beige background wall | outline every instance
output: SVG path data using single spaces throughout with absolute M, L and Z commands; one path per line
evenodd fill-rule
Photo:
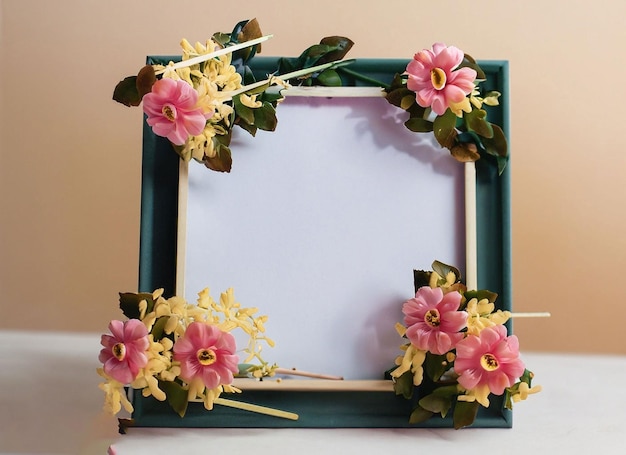
M 313 3 L 244 1 L 232 2 L 183 1 L 67 0 L 61 1 L 1 0 L 2 91 L 0 177 L 0 328 L 31 329 L 102 332 L 110 319 L 119 317 L 115 293 L 137 288 L 141 130 L 141 110 L 125 108 L 111 100 L 112 88 L 121 77 L 137 72 L 147 54 L 177 54 L 180 37 L 202 41 L 216 31 L 229 31 L 238 20 L 258 17 L 264 32 L 276 35 L 264 48 L 263 55 L 295 55 L 324 36 L 340 33 L 356 41 L 350 57 L 405 58 L 438 40 L 453 44 L 480 59 L 505 59 L 510 61 L 513 199 L 514 306 L 517 311 L 552 311 L 552 319 L 518 321 L 515 326 L 524 350 L 626 353 L 626 343 L 621 335 L 626 319 L 621 288 L 626 261 L 624 175 L 626 168 L 623 103 L 626 98 L 624 57 L 626 2 L 609 0 L 593 9 L 588 2 L 567 0 L 511 2 L 319 0 Z

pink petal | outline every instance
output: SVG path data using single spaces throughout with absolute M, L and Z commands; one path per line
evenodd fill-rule
M 124 324 L 122 321 L 116 320 L 112 320 L 109 324 L 109 330 L 112 334 L 113 336 L 116 340 L 116 342 L 122 341 L 124 338 Z
M 430 107 L 431 107 L 432 111 L 436 113 L 438 115 L 443 115 L 447 109 L 448 105 L 442 97 L 438 96 L 436 96 L 433 100 L 433 101 Z
M 463 60 L 464 54 L 461 50 L 453 46 L 450 46 L 446 48 L 441 48 L 434 59 L 433 66 L 438 67 L 443 69 L 447 72 L 452 70 L 458 66 Z
M 464 94 L 468 94 L 473 90 L 475 85 L 474 82 L 476 78 L 477 74 L 475 70 L 467 67 L 464 67 L 452 72 L 448 78 L 448 83 L 456 86 L 462 89 L 466 93 Z
M 124 325 L 124 340 L 129 341 L 141 339 L 147 337 L 148 331 L 146 327 L 140 320 L 134 319 L 129 319 Z
M 510 387 L 512 384 L 512 382 L 506 374 L 500 370 L 489 373 L 488 386 L 491 392 L 497 395 L 501 395 L 506 387 Z
M 451 103 L 458 103 L 462 101 L 466 97 L 466 93 L 460 88 L 454 85 L 448 84 L 439 92 L 442 94 L 442 100 L 445 102 L 446 108 L 450 106 Z
M 469 390 L 474 388 L 481 382 L 483 370 L 479 368 L 471 368 L 464 371 L 458 379 L 459 384 L 465 388 Z M 455 366 L 456 368 L 456 361 Z
M 449 292 L 443 296 L 440 302 L 437 306 L 440 312 L 456 312 L 459 308 L 462 297 L 460 293 L 456 291 L 451 291 L 453 292 Z
M 204 368 L 202 372 L 202 380 L 205 385 L 208 389 L 213 389 L 220 385 L 220 378 L 216 371 L 213 369 L 208 368 Z

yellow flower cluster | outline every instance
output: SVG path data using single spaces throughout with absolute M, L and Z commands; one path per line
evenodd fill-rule
M 233 288 L 229 288 L 226 292 L 221 293 L 219 303 L 214 301 L 207 288 L 200 292 L 196 308 L 202 309 L 210 315 L 207 321 L 215 325 L 223 331 L 231 331 L 236 328 L 242 330 L 248 337 L 248 346 L 242 350 L 248 355 L 242 362 L 247 364 L 255 359 L 260 364 L 252 366 L 250 372 L 256 377 L 273 376 L 278 365 L 271 365 L 262 358 L 262 341 L 271 347 L 275 345 L 274 341 L 265 335 L 265 322 L 269 319 L 266 315 L 254 317 L 259 310 L 253 307 L 249 308 L 242 308 L 240 304 L 235 301 Z
M 467 304 L 466 310 L 468 314 L 467 325 L 468 334 L 477 335 L 485 328 L 506 323 L 511 316 L 511 312 L 499 310 L 494 313 L 495 305 L 487 299 L 479 300 L 473 297 Z
M 499 99 L 500 93 L 495 91 L 487 93 L 485 97 L 481 97 L 479 89 L 476 86 L 471 93 L 461 101 L 458 103 L 451 103 L 450 106 L 451 111 L 458 117 L 462 117 L 464 112 L 469 114 L 472 110 L 472 105 L 477 109 L 481 109 L 483 104 L 490 106 L 495 106 L 499 105 Z
M 391 372 L 392 379 L 396 380 L 405 373 L 410 370 L 413 375 L 413 384 L 418 387 L 423 381 L 423 365 L 426 355 L 426 351 L 418 349 L 411 343 L 409 343 L 400 347 L 404 354 L 403 356 L 399 356 L 395 359 L 395 363 L 398 367 Z M 396 325 L 396 330 L 401 337 L 405 336 L 406 328 L 402 325 L 398 323 Z
M 266 362 L 261 355 L 263 342 L 274 347 L 274 341 L 265 335 L 264 323 L 268 320 L 267 316 L 256 316 L 258 308 L 244 308 L 234 299 L 234 290 L 230 288 L 220 296 L 219 303 L 214 301 L 207 288 L 198 294 L 197 304 L 191 304 L 181 297 L 175 296 L 168 299 L 163 297 L 163 289 L 155 290 L 152 295 L 153 305 L 149 313 L 147 299 L 139 302 L 139 318 L 149 331 L 149 346 L 145 354 L 148 359 L 146 366 L 140 370 L 130 387 L 141 391 L 143 397 L 151 396 L 160 401 L 166 401 L 166 394 L 159 386 L 159 381 L 174 382 L 181 373 L 180 365 L 173 358 L 173 347 L 177 339 L 184 335 L 187 327 L 193 322 L 202 322 L 217 326 L 221 330 L 227 332 L 239 329 L 248 336 L 248 344 L 243 350 L 247 355 L 244 363 L 255 361 L 249 368 L 249 372 L 255 377 L 274 376 L 277 365 Z M 133 408 L 126 396 L 123 384 L 110 377 L 99 367 L 98 372 L 106 381 L 98 386 L 105 394 L 105 411 L 116 414 L 123 408 L 128 412 L 133 412 Z M 230 385 L 223 385 L 208 391 L 200 379 L 186 385 L 189 401 L 199 399 L 203 401 L 206 409 L 212 409 L 214 400 L 223 392 L 238 393 L 242 391 Z
M 198 104 L 210 117 L 202 133 L 189 139 L 180 153 L 183 159 L 201 161 L 206 157 L 213 158 L 216 154 L 216 136 L 228 136 L 234 109 L 229 103 L 232 93 L 242 88 L 242 80 L 235 67 L 231 63 L 233 55 L 229 53 L 208 60 L 208 61 L 182 68 L 174 68 L 173 62 L 164 67 L 156 65 L 155 69 L 164 69 L 163 77 L 187 81 L 198 93 Z M 219 44 L 210 39 L 204 44 L 197 42 L 193 46 L 184 38 L 181 42 L 183 61 L 196 57 L 214 52 L 219 48 Z M 241 102 L 246 106 L 252 108 L 260 107 L 261 103 L 256 100 L 256 95 L 241 95 Z

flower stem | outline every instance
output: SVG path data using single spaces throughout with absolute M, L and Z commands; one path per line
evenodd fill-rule
M 341 72 L 354 78 L 372 85 L 376 87 L 381 87 L 385 89 L 389 89 L 390 85 L 364 75 L 355 71 L 342 67 L 337 69 L 337 71 Z

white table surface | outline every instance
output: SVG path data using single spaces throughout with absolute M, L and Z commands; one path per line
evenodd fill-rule
M 542 392 L 515 406 L 513 429 L 331 429 L 132 429 L 125 435 L 117 434 L 117 418 L 102 412 L 103 395 L 97 387 L 100 379 L 95 370 L 98 366 L 99 334 L 75 334 L 35 332 L 0 331 L 0 453 L 63 454 L 104 454 L 111 443 L 118 454 L 288 454 L 421 454 L 450 453 L 457 450 L 463 454 L 626 454 L 626 438 L 623 427 L 626 420 L 626 356 L 612 356 L 522 353 L 524 361 L 536 374 L 536 383 L 543 386 Z

